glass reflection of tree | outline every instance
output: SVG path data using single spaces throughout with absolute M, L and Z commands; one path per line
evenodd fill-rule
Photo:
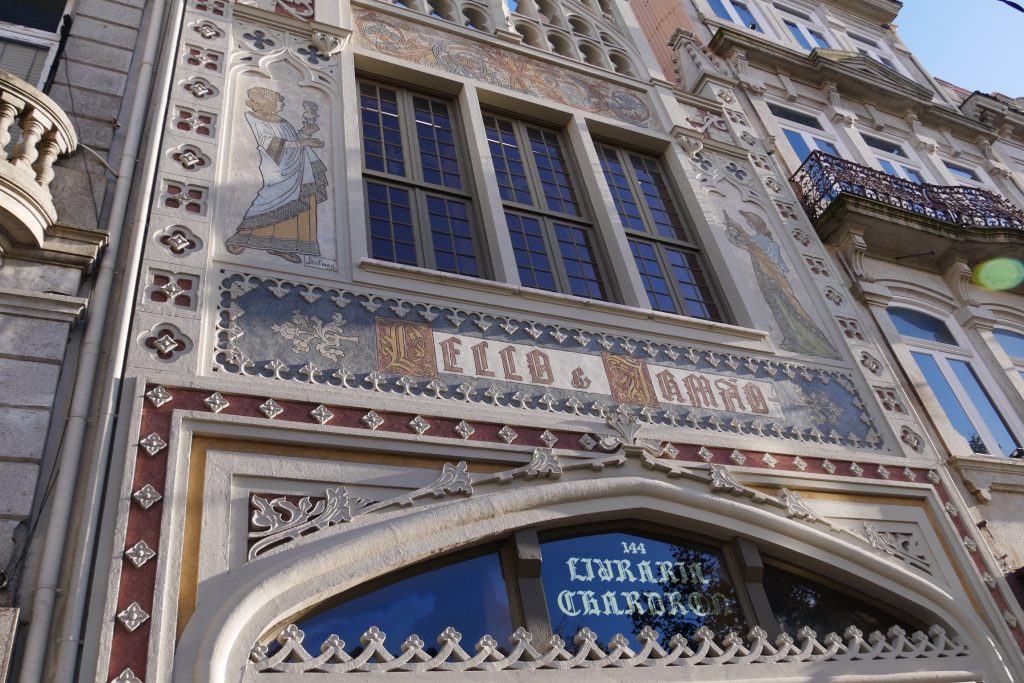
M 647 612 L 643 614 L 635 613 L 630 615 L 634 633 L 638 633 L 645 626 L 649 626 L 659 633 L 662 646 L 666 646 L 669 639 L 677 633 L 691 640 L 694 634 L 701 626 L 706 626 L 714 632 L 717 640 L 731 631 L 742 633 L 746 631 L 746 625 L 738 606 L 734 587 L 723 570 L 718 558 L 704 551 L 680 546 L 672 546 L 672 554 L 677 568 L 681 566 L 689 567 L 693 564 L 699 565 L 706 583 L 695 582 L 689 572 L 675 572 L 673 581 L 662 584 L 662 593 L 667 596 L 673 592 L 678 592 L 684 596 L 696 591 L 703 593 L 716 609 L 704 615 L 698 615 L 693 610 L 683 613 L 670 614 L 671 609 L 660 615 Z
M 770 565 L 764 571 L 764 585 L 770 604 L 782 631 L 795 635 L 798 629 L 808 626 L 817 633 L 820 639 L 832 631 L 841 635 L 852 624 L 867 634 L 876 630 L 884 632 L 895 623 L 911 633 L 914 629 L 905 622 L 870 606 L 857 599 Z

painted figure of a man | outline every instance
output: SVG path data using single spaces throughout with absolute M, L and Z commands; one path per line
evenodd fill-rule
M 302 128 L 298 131 L 280 115 L 285 101 L 280 92 L 264 87 L 253 87 L 248 90 L 245 117 L 252 131 L 260 156 L 259 168 L 263 183 L 235 232 L 226 242 L 226 249 L 233 254 L 240 254 L 247 248 L 263 250 L 292 263 L 301 264 L 304 256 L 320 256 L 320 249 L 317 237 L 317 204 L 326 200 L 326 168 L 312 149 L 323 147 L 323 140 L 311 136 L 320 129 L 316 122 L 316 105 L 310 102 L 304 103 L 306 114 Z

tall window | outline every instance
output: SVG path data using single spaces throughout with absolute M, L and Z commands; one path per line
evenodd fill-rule
M 670 188 L 670 183 L 657 159 L 634 152 L 597 143 L 597 152 L 619 216 L 627 235 L 629 244 L 652 307 L 657 310 L 712 320 L 722 320 L 723 316 L 700 255 L 685 229 Z
M 796 42 L 808 51 L 818 48 L 828 49 L 831 47 L 822 30 L 815 25 L 811 16 L 805 12 L 777 3 L 773 3 L 774 7 L 787 16 L 782 16 L 783 22 Z
M 1016 367 L 1018 373 L 1023 381 L 1024 379 L 1024 334 L 1006 329 L 995 329 L 992 334 L 1000 344 L 1004 351 Z
M 877 152 L 876 159 L 883 170 L 890 175 L 903 178 L 919 184 L 924 184 L 924 178 L 920 171 L 910 165 L 908 155 L 901 144 L 894 142 L 865 133 L 861 133 L 862 138 L 868 146 L 872 147 Z
M 974 453 L 994 455 L 1012 455 L 1021 445 L 1004 416 L 1010 413 L 1000 410 L 1001 398 L 986 389 L 973 364 L 971 351 L 960 346 L 949 329 L 942 321 L 921 312 L 899 307 L 889 307 L 888 312 L 895 326 L 910 347 L 914 360 L 952 427 L 963 436 Z
M 826 138 L 824 128 L 816 116 L 794 109 L 769 102 L 769 108 L 779 121 L 785 137 L 802 163 L 814 150 L 819 150 L 834 156 L 841 156 L 839 149 L 834 143 Z
M 371 256 L 378 259 L 471 276 L 482 276 L 486 273 L 481 265 L 479 240 L 473 225 L 475 220 L 468 183 L 462 172 L 456 131 L 449 103 L 420 94 L 363 81 L 360 86 L 365 185 Z
M 892 59 L 885 52 L 879 42 L 873 39 L 854 32 L 847 33 L 856 42 L 855 46 L 858 52 L 882 64 L 888 68 L 898 72 L 896 65 Z
M 65 0 L 0 0 L 0 69 L 10 72 L 37 87 L 42 87 L 57 48 L 59 27 L 65 6 Z
M 738 24 L 752 30 L 763 32 L 760 24 L 757 18 L 748 5 L 748 4 L 739 0 L 708 0 L 710 7 L 718 17 L 727 21 Z
M 602 271 L 592 227 L 577 193 L 560 135 L 556 131 L 485 113 L 483 118 L 521 283 L 525 286 L 598 299 L 608 299 L 608 289 Z

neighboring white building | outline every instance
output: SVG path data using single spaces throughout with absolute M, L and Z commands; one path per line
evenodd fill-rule
M 1021 565 L 1017 450 L 1024 438 L 1021 290 L 982 289 L 971 280 L 1002 275 L 981 263 L 1024 256 L 1020 108 L 1011 100 L 963 93 L 929 78 L 890 30 L 900 3 L 706 0 L 618 3 L 602 0 L 428 0 L 153 1 L 125 143 L 131 191 L 115 192 L 109 227 L 126 237 L 105 266 L 77 365 L 65 372 L 72 418 L 54 448 L 55 470 L 30 547 L 34 570 L 19 576 L 23 622 L 14 664 L 21 681 L 260 681 L 449 675 L 500 679 L 1002 681 L 1024 680 L 1024 615 L 1005 576 Z

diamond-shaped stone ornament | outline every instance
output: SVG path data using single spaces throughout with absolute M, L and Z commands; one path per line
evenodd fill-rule
M 283 412 L 283 408 L 278 403 L 272 399 L 267 399 L 264 403 L 259 406 L 259 410 L 269 419 L 274 419 Z
M 117 614 L 117 619 L 127 631 L 132 632 L 136 630 L 150 617 L 137 602 L 133 602 L 121 612 Z
M 558 439 L 551 431 L 545 430 L 539 437 L 541 441 L 545 446 L 545 447 L 550 448 L 554 446 Z
M 463 420 L 458 423 L 454 428 L 454 431 L 463 439 L 469 439 L 472 434 L 476 431 L 470 424 Z
M 162 498 L 161 494 L 150 484 L 146 484 L 131 496 L 142 509 L 147 509 L 157 502 Z
M 325 424 L 333 418 L 334 414 L 326 408 L 323 404 L 319 404 L 316 408 L 310 411 L 310 416 L 317 421 L 321 425 Z
M 384 423 L 384 419 L 374 411 L 371 410 L 362 417 L 360 421 L 370 429 L 375 430 Z
M 219 413 L 231 404 L 218 392 L 215 392 L 203 400 L 208 409 L 215 413 Z
M 142 447 L 149 455 L 154 455 L 168 445 L 159 435 L 154 432 L 143 439 L 139 441 L 138 445 Z
M 417 415 L 407 425 L 420 436 L 430 429 L 431 424 L 421 416 Z
M 152 405 L 158 408 L 172 400 L 171 394 L 161 385 L 157 385 L 148 391 L 145 395 Z
M 511 428 L 507 425 L 504 425 L 496 434 L 504 441 L 509 444 L 517 438 L 517 433 Z
M 125 558 L 131 562 L 136 568 L 140 568 L 157 554 L 143 539 L 136 543 L 136 544 L 125 550 L 124 554 Z

